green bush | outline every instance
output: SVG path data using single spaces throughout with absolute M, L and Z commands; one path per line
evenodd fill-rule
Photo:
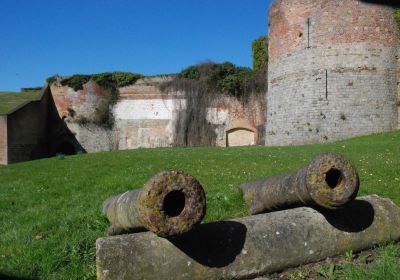
M 66 86 L 68 86 L 74 89 L 75 91 L 83 89 L 83 84 L 87 83 L 91 78 L 91 76 L 89 75 L 73 75 L 73 76 L 63 79 L 62 78 L 61 85 Z
M 395 9 L 394 13 L 395 15 L 395 19 L 399 27 L 400 27 L 400 9 Z
M 253 70 L 258 71 L 265 71 L 266 68 L 268 63 L 268 40 L 266 36 L 263 36 L 253 41 L 252 46 L 253 66 Z
M 260 77 L 253 71 L 249 68 L 243 67 L 239 67 L 230 62 L 226 62 L 219 64 L 211 62 L 203 63 L 204 64 L 193 65 L 181 71 L 175 79 L 175 84 L 180 84 L 179 79 L 186 79 L 200 81 L 201 87 L 205 88 L 208 92 L 228 94 L 239 98 L 248 96 L 251 92 L 264 90 L 266 82 L 266 78 L 264 76 Z
M 115 84 L 118 88 L 135 84 L 138 79 L 143 78 L 143 75 L 135 73 L 125 72 L 115 72 L 110 75 L 112 75 L 112 79 Z
M 199 67 L 197 66 L 199 65 L 194 65 L 196 66 L 190 66 L 187 68 L 181 71 L 182 72 L 178 75 L 182 78 L 192 79 L 195 80 L 199 80 L 201 76 Z
M 88 75 L 82 75 L 78 74 L 70 77 L 61 79 L 61 84 L 64 86 L 68 86 L 72 88 L 77 91 L 83 89 L 83 85 L 90 80 L 94 81 L 99 85 L 105 88 L 117 88 L 131 85 L 135 84 L 137 80 L 143 77 L 143 75 L 135 73 L 127 72 L 107 72 L 103 73 Z M 59 78 L 58 74 L 48 78 L 47 77 L 46 81 L 49 85 L 53 83 Z

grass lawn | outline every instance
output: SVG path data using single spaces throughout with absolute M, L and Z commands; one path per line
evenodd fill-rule
M 41 91 L 28 91 L 26 92 L 19 93 L 13 92 L 0 92 L 0 114 L 5 114 L 16 107 L 28 101 L 31 101 L 36 99 Z
M 101 215 L 100 208 L 103 201 L 111 195 L 142 186 L 152 176 L 161 170 L 175 168 L 191 173 L 202 183 L 207 195 L 207 213 L 204 221 L 207 222 L 248 215 L 239 187 L 242 183 L 295 170 L 309 163 L 315 155 L 329 151 L 337 152 L 343 154 L 353 161 L 360 175 L 361 185 L 359 195 L 376 194 L 390 198 L 400 206 L 400 132 L 392 132 L 357 138 L 330 144 L 289 147 L 192 148 L 168 148 L 144 149 L 80 155 L 68 157 L 58 157 L 7 166 L 0 166 L 0 273 L 21 277 L 47 279 L 95 279 L 95 239 L 104 236 L 108 223 Z M 399 267 L 400 256 L 387 259 L 383 253 L 382 258 L 394 267 Z M 363 268 L 355 267 L 348 272 L 363 274 Z M 398 245 L 393 245 L 394 249 L 398 251 Z

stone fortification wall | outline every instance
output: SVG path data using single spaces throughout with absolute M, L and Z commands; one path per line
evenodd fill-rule
M 216 145 L 221 147 L 230 146 L 238 146 L 259 145 L 264 143 L 265 108 L 265 105 L 262 99 L 254 97 L 245 103 L 241 102 L 235 98 L 227 96 L 222 96 L 215 99 L 207 110 L 207 120 L 214 125 L 217 136 Z
M 113 121 L 113 126 L 103 126 L 95 123 L 97 105 L 107 100 L 107 91 L 91 82 L 85 84 L 82 90 L 76 91 L 68 87 L 55 84 L 51 87 L 58 112 L 83 148 L 88 152 L 106 151 L 116 149 L 122 150 L 143 147 L 147 148 L 158 147 L 169 147 L 174 145 L 176 126 L 181 118 L 185 116 L 186 108 L 185 94 L 181 92 L 163 93 L 157 85 L 171 79 L 168 75 L 164 77 L 153 77 L 141 79 L 134 85 L 119 89 L 119 100 L 110 109 Z M 264 133 L 265 111 L 263 103 L 259 99 L 252 99 L 246 104 L 240 102 L 234 98 L 226 96 L 222 96 L 213 101 L 211 107 L 207 109 L 207 120 L 215 129 L 217 137 L 215 145 L 220 146 L 235 146 L 261 144 Z
M 186 103 L 182 94 L 163 94 L 155 84 L 143 84 L 139 81 L 136 85 L 120 89 L 121 98 L 116 105 L 113 110 L 118 138 L 118 149 L 128 149 L 142 147 L 150 148 L 151 147 L 168 147 L 173 145 L 174 135 L 174 127 L 176 119 L 181 111 L 185 111 Z
M 5 115 L 0 115 L 0 164 L 6 164 L 8 163 L 7 154 L 7 116 Z
M 267 106 L 266 145 L 280 145 L 314 143 L 337 140 L 359 135 L 396 129 L 398 124 L 398 113 L 397 102 L 400 35 L 395 23 L 392 9 L 369 4 L 364 4 L 356 0 L 339 1 L 331 0 L 278 0 L 270 7 L 269 26 L 269 60 Z

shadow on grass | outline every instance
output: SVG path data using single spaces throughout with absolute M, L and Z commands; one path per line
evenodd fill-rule
M 16 276 L 0 273 L 0 279 L 3 280 L 38 280 L 38 278 L 29 278 Z

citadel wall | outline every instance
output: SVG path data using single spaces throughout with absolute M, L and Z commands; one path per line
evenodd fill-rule
M 163 94 L 156 85 L 139 84 L 123 88 L 120 89 L 121 98 L 113 109 L 116 125 L 116 129 L 118 132 L 118 149 L 129 149 L 141 147 L 151 148 L 154 147 L 169 147 L 173 145 L 174 139 L 174 124 L 180 112 L 185 110 L 186 106 L 186 102 L 183 94 L 176 93 L 172 94 Z
M 75 91 L 70 87 L 54 84 L 51 88 L 59 115 L 74 135 L 82 147 L 88 152 L 131 149 L 136 148 L 170 147 L 175 145 L 176 131 L 176 126 L 180 118 L 185 117 L 186 103 L 185 94 L 181 92 L 164 93 L 160 91 L 158 84 L 167 81 L 170 77 L 152 77 L 139 80 L 135 85 L 119 88 L 120 95 L 119 99 L 112 109 L 113 126 L 106 127 L 95 123 L 97 113 L 96 109 L 106 101 L 107 91 L 91 82 L 84 85 L 82 90 Z M 265 114 L 264 105 L 258 100 L 250 100 L 246 105 L 231 97 L 221 95 L 220 97 L 215 99 L 207 110 L 207 120 L 215 130 L 216 138 L 215 146 L 237 146 L 261 144 L 264 140 L 259 140 L 264 136 Z
M 214 100 L 211 105 L 207 110 L 207 120 L 215 127 L 215 131 L 217 136 L 216 141 L 216 146 L 222 147 L 231 146 L 242 146 L 259 145 L 264 143 L 265 108 L 264 102 L 257 98 L 253 97 L 248 102 L 244 103 L 233 97 L 223 95 Z
M 284 145 L 326 142 L 366 134 L 397 129 L 399 123 L 397 97 L 399 77 L 399 43 L 400 34 L 394 22 L 393 9 L 369 4 L 364 4 L 356 0 L 339 1 L 329 0 L 278 0 L 270 7 L 269 24 L 269 58 L 266 135 L 266 145 Z

